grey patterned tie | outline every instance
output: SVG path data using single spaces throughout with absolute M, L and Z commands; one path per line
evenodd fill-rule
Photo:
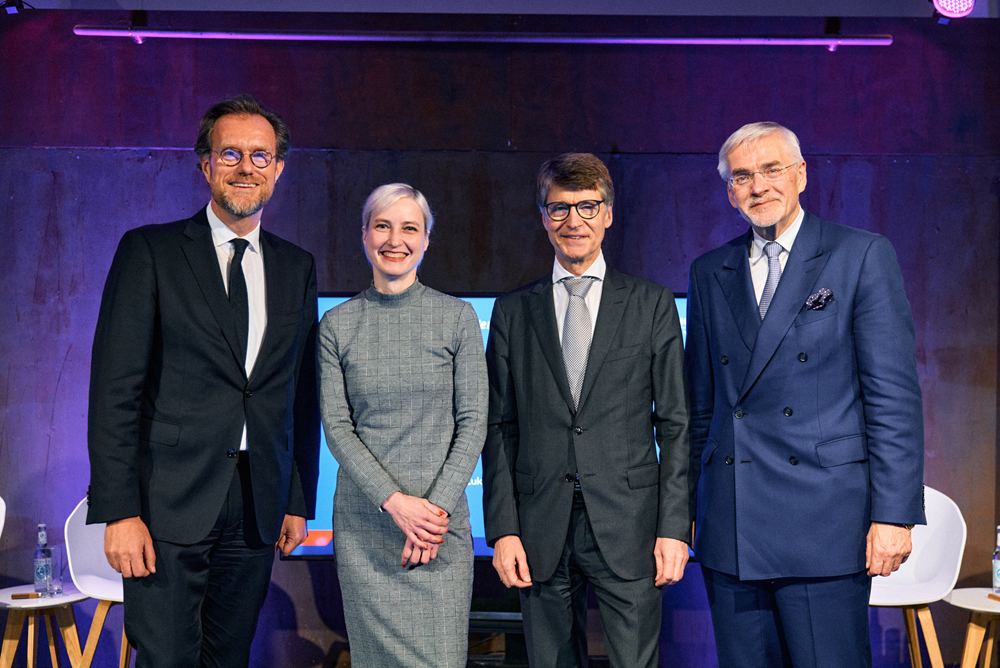
M 574 408 L 578 408 L 588 358 L 592 335 L 592 321 L 585 298 L 595 279 L 591 277 L 564 278 L 561 282 L 569 294 L 569 302 L 563 325 L 562 350 L 569 383 L 574 403 Z
M 764 245 L 763 250 L 768 259 L 768 272 L 764 288 L 759 305 L 759 310 L 762 321 L 763 320 L 773 297 L 782 272 L 779 257 L 782 248 L 777 242 L 771 241 Z

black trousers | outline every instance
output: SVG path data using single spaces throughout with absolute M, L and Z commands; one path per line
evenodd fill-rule
M 259 614 L 268 590 L 275 547 L 260 540 L 253 507 L 248 458 L 242 452 L 226 500 L 211 533 L 202 541 L 192 545 L 181 545 L 155 540 L 156 572 L 144 578 L 124 579 L 124 617 L 126 634 L 137 651 L 136 668 L 247 668 Z
M 521 608 L 530 665 L 536 668 L 576 668 L 586 666 L 588 658 L 586 628 L 587 604 L 587 583 L 592 583 L 599 605 L 603 633 L 610 664 L 614 668 L 656 668 L 658 661 L 658 645 L 662 613 L 662 592 L 654 586 L 654 576 L 635 580 L 624 580 L 613 573 L 601 555 L 581 496 L 577 495 L 561 560 L 553 576 L 547 581 L 534 583 L 531 587 L 520 590 Z

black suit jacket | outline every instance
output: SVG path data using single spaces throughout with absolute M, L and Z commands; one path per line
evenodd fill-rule
M 655 575 L 654 544 L 657 535 L 690 542 L 691 512 L 687 477 L 690 452 L 682 338 L 673 296 L 668 288 L 609 269 L 606 275 L 578 411 L 574 411 L 558 336 L 550 275 L 496 301 L 492 317 L 487 352 L 490 387 L 488 434 L 483 454 L 486 537 L 490 546 L 503 535 L 520 535 L 534 582 L 547 580 L 553 573 L 564 546 L 572 506 L 573 484 L 566 481 L 569 448 L 573 447 L 589 517 L 602 555 L 614 573 L 628 580 Z
M 317 312 L 315 262 L 309 253 L 267 232 L 260 233 L 266 288 L 267 325 L 255 365 L 247 379 L 206 213 L 204 209 L 190 219 L 162 225 L 148 225 L 127 232 L 121 240 L 105 285 L 93 347 L 88 422 L 88 440 L 91 468 L 89 522 L 104 522 L 139 515 L 156 539 L 188 545 L 204 538 L 215 523 L 233 477 L 243 425 L 246 421 L 253 493 L 260 537 L 267 542 L 276 542 L 285 513 L 310 517 L 314 514 L 319 435 L 314 353 Z

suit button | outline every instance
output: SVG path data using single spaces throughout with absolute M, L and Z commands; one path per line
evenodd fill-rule
M 573 474 L 569 473 L 568 472 L 565 476 L 565 481 L 571 483 L 575 481 Z
M 573 433 L 576 435 L 580 435 L 584 432 L 583 431 L 582 427 L 577 426 L 573 428 Z
M 230 448 L 227 452 L 227 456 L 230 458 L 236 458 L 238 454 L 236 450 Z
M 806 362 L 808 358 L 808 355 L 804 352 L 800 352 L 798 355 L 798 360 L 801 362 Z
M 726 456 L 725 459 L 725 463 L 728 465 L 732 465 L 734 462 L 734 458 L 731 456 Z
M 742 419 L 745 415 L 744 410 L 743 412 L 741 409 L 737 409 L 734 414 L 737 419 Z
M 722 365 L 727 365 L 729 361 L 727 356 L 723 355 L 722 357 L 721 355 L 720 361 Z
M 247 389 L 244 393 L 245 398 L 249 399 L 250 398 L 254 395 L 253 394 L 251 390 Z
M 798 464 L 798 459 L 794 455 L 789 457 L 789 460 L 790 464 L 794 466 Z
M 793 409 L 789 407 L 785 407 L 783 411 L 784 415 L 787 417 L 789 417 L 793 415 Z

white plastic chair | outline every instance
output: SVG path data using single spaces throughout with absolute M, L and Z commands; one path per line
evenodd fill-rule
M 72 580 L 79 591 L 99 601 L 83 652 L 80 668 L 90 668 L 96 649 L 96 645 L 105 622 L 108 612 L 112 606 L 123 602 L 123 589 L 122 576 L 114 570 L 108 562 L 104 552 L 104 537 L 105 523 L 86 525 L 87 504 L 84 498 L 67 519 L 65 526 L 65 542 L 68 563 Z M 119 668 L 128 668 L 132 649 L 123 629 Z
M 873 577 L 870 601 L 870 606 L 902 608 L 904 614 L 912 667 L 922 668 L 916 619 L 920 620 L 932 668 L 940 668 L 944 666 L 930 610 L 928 604 L 942 599 L 951 592 L 957 581 L 967 539 L 967 527 L 958 505 L 944 494 L 925 485 L 924 494 L 927 524 L 915 526 L 911 531 L 912 551 L 907 561 L 891 577 Z
M 6 505 L 2 497 L 0 497 L 0 536 L 2 536 L 3 526 L 4 528 L 6 509 Z

